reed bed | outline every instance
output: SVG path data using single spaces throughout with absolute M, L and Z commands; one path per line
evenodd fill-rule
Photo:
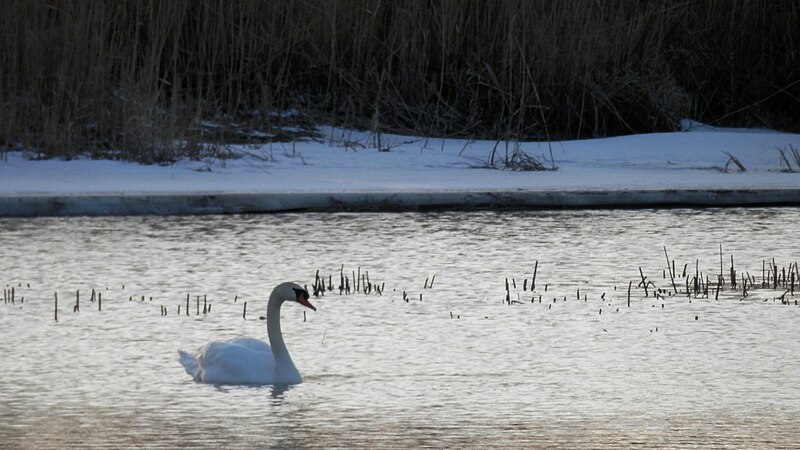
M 620 306 L 632 307 L 632 293 L 634 302 L 648 301 L 660 303 L 662 310 L 669 300 L 675 301 L 704 299 L 718 301 L 747 301 L 754 295 L 763 302 L 779 302 L 784 305 L 799 305 L 794 293 L 800 289 L 800 267 L 796 261 L 780 267 L 774 259 L 763 259 L 760 272 L 741 270 L 737 267 L 733 255 L 724 256 L 721 244 L 719 273 L 705 273 L 700 270 L 701 265 L 699 260 L 681 264 L 670 258 L 667 246 L 663 247 L 666 263 L 660 274 L 661 278 L 646 275 L 642 267 L 638 268 L 639 278 L 635 280 L 628 280 L 626 289 L 622 282 L 623 291 L 618 293 L 618 287 L 616 283 L 611 293 L 603 292 L 592 297 L 578 289 L 574 299 L 582 302 L 597 301 L 610 307 L 615 306 L 618 313 Z M 544 289 L 536 290 L 535 281 L 539 262 L 536 261 L 532 275 L 526 275 L 520 285 L 515 278 L 505 278 L 505 290 L 502 301 L 509 305 L 532 303 L 541 304 L 544 296 L 549 309 L 555 304 L 567 301 L 570 296 L 548 292 L 549 285 L 545 284 Z M 727 257 L 731 258 L 727 267 L 724 261 Z M 602 314 L 602 307 L 597 314 Z M 658 306 L 653 302 L 652 307 Z
M 798 306 L 797 296 L 800 292 L 800 266 L 796 261 L 780 266 L 774 258 L 763 259 L 760 267 L 751 271 L 738 268 L 733 254 L 725 255 L 720 244 L 719 270 L 712 273 L 702 272 L 700 260 L 681 263 L 671 258 L 666 246 L 662 248 L 666 264 L 658 270 L 638 268 L 638 279 L 617 281 L 613 286 L 602 286 L 593 282 L 582 291 L 580 287 L 570 295 L 564 286 L 574 286 L 573 275 L 580 279 L 579 274 L 571 274 L 569 280 L 556 280 L 552 283 L 543 282 L 539 260 L 535 261 L 523 277 L 504 278 L 503 305 L 522 307 L 536 305 L 547 306 L 547 311 L 572 302 L 597 304 L 597 315 L 620 312 L 620 309 L 642 307 L 664 309 L 668 306 L 697 300 L 712 301 L 723 306 L 732 302 L 755 301 L 759 303 L 780 303 L 787 306 Z M 359 266 L 348 271 L 342 263 L 337 273 L 322 274 L 317 270 L 311 283 L 304 286 L 317 299 L 351 298 L 357 297 L 380 298 L 400 304 L 423 301 L 432 297 L 434 303 L 442 298 L 434 291 L 437 274 L 428 275 L 411 289 L 398 286 L 386 290 L 386 283 L 370 279 L 369 271 Z M 209 298 L 209 294 L 186 294 L 185 298 L 163 293 L 160 298 L 140 293 L 136 294 L 126 293 L 124 285 L 119 291 L 92 289 L 89 302 L 96 305 L 98 314 L 119 314 L 122 310 L 120 303 L 141 304 L 154 315 L 157 305 L 160 317 L 168 317 L 173 312 L 175 317 L 202 317 L 212 314 L 212 305 L 215 301 L 223 309 L 241 311 L 241 319 L 248 320 L 248 301 L 240 301 L 240 294 L 226 295 L 215 300 Z M 8 283 L 3 290 L 4 305 L 22 308 L 31 303 L 45 303 L 48 299 L 23 294 L 32 292 L 30 283 Z M 481 310 L 471 309 L 454 313 L 452 307 L 468 307 L 444 301 L 442 312 L 452 319 L 480 315 Z M 80 290 L 75 290 L 72 306 L 72 314 L 82 314 L 80 306 Z M 54 322 L 59 322 L 59 293 L 55 292 L 52 298 Z M 464 292 L 465 298 L 475 300 L 474 296 Z M 255 316 L 257 320 L 266 320 L 265 316 Z M 303 322 L 308 319 L 303 313 Z
M 800 3 L 793 0 L 691 0 L 678 3 L 640 0 L 558 2 L 513 0 L 361 1 L 294 0 L 220 2 L 207 0 L 88 2 L 57 0 L 8 0 L 0 17 L 0 142 L 3 150 L 29 150 L 32 156 L 70 158 L 80 155 L 155 163 L 224 154 L 222 143 L 296 139 L 319 123 L 373 130 L 502 140 L 576 138 L 673 129 L 683 116 L 718 125 L 758 126 L 800 130 L 800 26 Z

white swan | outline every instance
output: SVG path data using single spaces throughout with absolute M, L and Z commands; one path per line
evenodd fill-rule
M 210 343 L 204 346 L 194 355 L 178 350 L 179 360 L 187 372 L 196 381 L 217 384 L 297 384 L 302 382 L 302 378 L 291 358 L 284 342 L 280 326 L 280 308 L 284 301 L 294 301 L 315 311 L 316 309 L 309 301 L 309 293 L 296 283 L 284 282 L 275 287 L 270 296 L 267 308 L 267 331 L 270 344 L 253 338 L 241 337 L 227 341 Z

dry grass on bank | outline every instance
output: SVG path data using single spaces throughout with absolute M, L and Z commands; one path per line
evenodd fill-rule
M 324 0 L 220 1 L 205 0 L 133 1 L 8 0 L 0 17 L 0 142 L 7 148 L 36 148 L 47 156 L 73 156 L 80 153 L 150 162 L 166 162 L 211 151 L 199 143 L 257 139 L 250 130 L 273 131 L 286 124 L 325 123 L 387 131 L 500 139 L 574 138 L 671 129 L 682 116 L 721 125 L 753 125 L 800 130 L 800 3 L 793 0 L 577 1 L 469 0 L 332 1 Z M 287 117 L 270 113 L 294 109 L 304 114 Z M 204 120 L 226 125 L 222 128 L 202 126 Z

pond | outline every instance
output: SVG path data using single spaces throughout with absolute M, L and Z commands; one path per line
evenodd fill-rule
M 789 284 L 796 269 L 800 208 L 753 209 L 502 211 L 404 213 L 336 213 L 227 216 L 0 219 L 0 279 L 6 292 L 0 311 L 0 442 L 13 448 L 187 447 L 362 448 L 397 447 L 563 447 L 570 448 L 641 447 L 788 448 L 800 443 L 800 356 L 798 287 Z M 282 312 L 283 334 L 305 383 L 287 388 L 268 386 L 214 386 L 194 382 L 177 361 L 177 350 L 195 350 L 207 342 L 245 335 L 266 339 L 266 301 L 273 286 L 288 279 L 313 288 L 317 274 L 334 288 L 311 300 L 317 312 L 286 304 Z M 773 286 L 774 265 L 787 283 Z M 337 289 L 343 276 L 351 286 L 350 294 Z M 731 287 L 731 256 L 739 282 Z M 722 291 L 715 291 L 720 271 L 726 279 Z M 362 292 L 368 275 L 370 292 Z

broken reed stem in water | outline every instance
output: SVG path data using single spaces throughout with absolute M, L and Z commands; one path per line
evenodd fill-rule
M 98 307 L 98 311 L 101 311 L 102 309 L 102 293 L 98 293 L 97 295 Z
M 242 316 L 244 320 L 246 320 L 246 316 L 247 302 L 243 302 L 243 312 Z
M 631 293 L 632 281 L 629 281 L 629 284 L 627 294 L 627 307 L 630 307 L 630 301 Z
M 54 295 L 54 319 L 56 323 L 58 320 L 58 307 L 57 292 L 55 292 Z
M 667 267 L 670 271 L 670 276 L 673 288 L 674 293 L 677 294 L 677 288 L 675 284 L 674 277 L 674 261 L 673 261 L 671 270 L 670 268 L 670 260 L 668 256 L 666 246 L 663 247 L 667 263 Z
M 187 293 L 186 302 L 186 306 L 185 310 L 186 312 L 186 316 L 188 316 L 190 315 L 189 310 L 190 294 Z
M 747 288 L 747 283 L 748 279 L 746 278 L 744 273 L 741 274 L 742 293 L 743 297 L 746 297 L 748 295 Z
M 774 283 L 772 288 L 777 289 L 778 285 L 778 268 L 775 262 L 775 261 L 774 257 L 772 262 L 773 268 L 773 277 Z
M 641 276 L 641 281 L 639 285 L 643 287 L 645 291 L 645 297 L 649 296 L 648 288 L 648 284 L 647 283 L 646 278 L 643 274 L 642 268 L 640 267 L 639 266 L 640 278 Z

